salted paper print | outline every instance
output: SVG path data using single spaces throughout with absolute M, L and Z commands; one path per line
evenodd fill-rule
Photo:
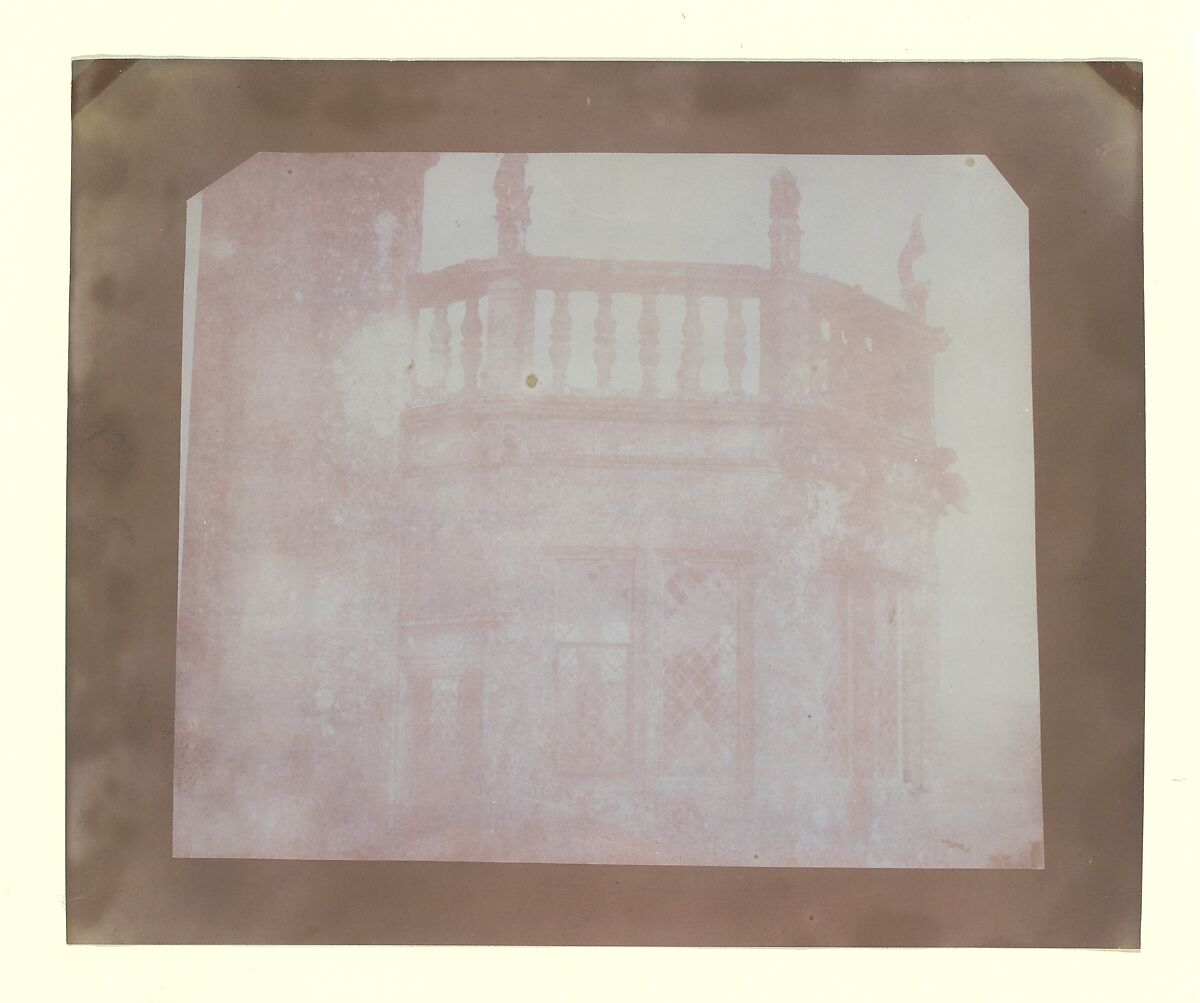
M 185 296 L 174 817 L 176 856 L 852 867 L 1042 867 L 1043 852 L 1034 558 L 1028 230 L 1026 207 L 986 157 L 260 153 L 189 201 Z

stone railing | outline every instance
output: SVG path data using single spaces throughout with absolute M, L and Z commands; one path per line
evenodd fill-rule
M 432 323 L 414 326 L 424 343 L 414 346 L 414 356 L 425 350 L 428 363 L 413 398 L 428 401 L 454 396 L 448 385 L 453 337 L 460 336 L 457 358 L 462 370 L 461 395 L 521 393 L 538 386 L 543 392 L 594 395 L 629 393 L 642 396 L 741 396 L 758 387 L 758 372 L 749 372 L 751 332 L 747 317 L 768 293 L 771 271 L 759 266 L 547 257 L 521 255 L 469 261 L 411 277 L 409 301 L 415 315 L 430 310 Z M 638 379 L 617 380 L 614 370 L 618 359 L 618 323 L 613 297 L 636 301 L 635 345 Z M 549 371 L 537 363 L 535 318 L 549 300 L 548 347 Z M 667 369 L 662 311 L 663 298 L 674 298 L 673 314 L 683 313 L 677 333 L 671 331 L 670 373 Z M 585 373 L 590 379 L 570 381 L 569 373 Z M 702 316 L 701 301 L 707 301 L 708 326 Z M 591 315 L 581 332 L 579 314 Z M 716 315 L 720 338 L 710 329 Z M 582 311 L 570 305 L 588 300 Z
M 928 286 L 912 276 L 912 262 L 925 250 L 918 217 L 898 265 L 904 311 L 884 304 L 858 289 L 800 269 L 799 184 L 785 167 L 772 176 L 768 206 L 769 266 L 533 256 L 525 248 L 532 190 L 525 182 L 526 154 L 502 155 L 495 179 L 497 255 L 406 277 L 414 338 L 411 401 L 430 404 L 456 397 L 539 394 L 588 396 L 631 395 L 646 398 L 760 398 L 788 405 L 819 396 L 842 403 L 847 410 L 916 414 L 932 394 L 932 371 L 926 357 L 946 346 L 943 333 L 925 325 L 924 308 Z

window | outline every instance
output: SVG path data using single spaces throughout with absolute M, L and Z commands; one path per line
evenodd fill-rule
M 904 727 L 901 637 L 902 593 L 899 589 L 843 578 L 837 585 L 838 653 L 825 690 L 825 747 L 828 767 L 833 776 L 896 781 L 906 779 L 904 765 Z
M 671 561 L 665 564 L 662 617 L 663 684 L 660 732 L 660 762 L 665 773 L 676 776 L 731 776 L 736 773 L 738 753 L 738 636 L 739 612 L 737 566 L 689 559 Z
M 556 598 L 555 697 L 557 764 L 560 772 L 577 775 L 614 776 L 626 773 L 630 759 L 630 672 L 633 637 L 633 560 L 599 556 L 558 559 Z
M 584 551 L 556 556 L 553 722 L 557 771 L 563 775 L 620 778 L 655 784 L 659 778 L 684 781 L 691 779 L 749 780 L 751 747 L 748 600 L 752 578 L 748 555 L 703 551 L 637 551 L 633 549 Z

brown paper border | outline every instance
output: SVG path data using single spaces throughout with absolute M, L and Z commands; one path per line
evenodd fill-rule
M 71 321 L 68 436 L 67 689 L 68 938 L 75 943 L 461 943 L 528 944 L 1138 946 L 1140 917 L 1145 593 L 1145 477 L 1140 112 L 1104 80 L 1138 80 L 1135 67 L 1112 63 L 1104 77 L 1081 63 L 502 63 L 137 61 L 116 69 L 100 59 L 79 71 L 73 144 Z M 1029 205 L 1046 863 L 1045 871 L 891 871 L 415 863 L 174 860 L 169 856 L 184 200 L 259 150 L 463 150 L 985 154 Z

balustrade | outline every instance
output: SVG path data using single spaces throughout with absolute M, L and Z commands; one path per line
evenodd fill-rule
M 616 340 L 615 336 L 617 325 L 613 312 L 612 296 L 611 292 L 603 291 L 598 294 L 598 307 L 594 325 L 594 358 L 597 375 L 596 389 L 605 390 L 611 387 L 613 369 L 616 359 Z
M 451 331 L 448 319 L 448 304 L 443 303 L 433 306 L 433 322 L 429 338 L 429 363 L 427 387 L 435 392 L 437 388 L 444 387 L 449 371 L 449 354 Z
M 751 333 L 745 317 L 747 301 L 758 301 L 766 293 L 765 270 L 750 266 L 722 266 L 650 262 L 608 262 L 527 256 L 518 270 L 495 261 L 468 262 L 414 278 L 411 293 L 417 319 L 416 338 L 424 343 L 428 359 L 417 388 L 421 401 L 443 400 L 453 395 L 447 383 L 451 369 L 450 346 L 455 334 L 459 334 L 464 397 L 480 393 L 484 341 L 508 336 L 523 358 L 534 358 L 533 343 L 544 335 L 549 372 L 534 371 L 535 380 L 517 380 L 511 393 L 540 392 L 580 396 L 617 394 L 650 397 L 698 397 L 741 396 L 752 377 L 749 371 Z M 511 284 L 515 276 L 528 309 L 515 314 L 526 318 L 524 329 L 505 332 L 486 330 L 484 299 L 498 280 Z M 618 379 L 619 344 L 625 345 L 630 338 L 641 381 L 631 384 L 628 370 Z M 678 367 L 660 379 L 660 365 L 673 354 L 664 350 L 664 335 L 679 341 Z M 533 303 L 539 294 L 548 300 L 548 323 L 535 330 Z M 619 322 L 616 299 L 631 300 L 635 314 Z M 705 337 L 718 332 L 725 350 L 713 358 Z M 724 325 L 716 316 L 702 301 L 724 303 Z M 572 384 L 567 376 L 595 372 L 589 385 Z M 591 303 L 581 311 L 578 303 L 572 313 L 571 297 Z M 702 377 L 718 372 L 724 375 L 708 386 Z M 461 310 L 463 315 L 456 332 L 451 321 Z
M 463 393 L 469 396 L 477 393 L 479 372 L 482 355 L 482 336 L 483 328 L 480 314 L 481 300 L 477 298 L 466 301 L 466 308 L 461 331 L 461 358 L 463 370 Z
M 744 372 L 747 361 L 747 351 L 746 347 L 747 331 L 743 311 L 744 298 L 734 297 L 728 300 L 728 313 L 725 328 L 725 363 L 728 379 L 728 390 L 734 394 L 742 394 L 744 386 Z
M 638 329 L 639 339 L 639 348 L 638 357 L 642 375 L 642 392 L 648 395 L 654 395 L 657 389 L 660 354 L 659 343 L 660 322 L 656 296 L 644 293 L 641 297 L 641 310 Z
M 922 322 L 926 284 L 911 279 L 911 260 L 924 249 L 918 220 L 900 261 L 907 313 L 889 307 L 852 287 L 807 275 L 800 270 L 799 188 L 793 175 L 782 167 L 771 180 L 768 266 L 536 256 L 525 247 L 532 190 L 525 184 L 525 156 L 502 156 L 495 183 L 498 252 L 495 257 L 467 261 L 407 277 L 408 301 L 417 318 L 414 357 L 427 356 L 413 397 L 428 403 L 453 396 L 449 385 L 451 340 L 457 332 L 463 376 L 461 394 L 624 395 L 652 398 L 736 399 L 759 393 L 781 402 L 796 401 L 811 392 L 837 394 L 844 388 L 880 387 L 905 372 L 915 354 L 928 354 L 945 347 L 945 337 Z M 711 308 L 715 300 L 724 306 L 723 324 Z M 617 299 L 637 310 L 637 315 L 618 307 Z M 462 316 L 455 333 L 451 319 Z
M 699 312 L 699 303 L 697 297 L 690 295 L 685 298 L 685 311 L 682 326 L 682 341 L 679 371 L 679 389 L 685 393 L 694 393 L 700 389 L 700 377 L 704 362 L 703 327 Z
M 565 390 L 567 385 L 567 373 L 571 358 L 572 350 L 571 319 L 569 311 L 569 292 L 561 289 L 554 292 L 554 311 L 551 318 L 551 326 L 549 348 L 551 363 L 553 370 L 553 384 L 560 390 Z

